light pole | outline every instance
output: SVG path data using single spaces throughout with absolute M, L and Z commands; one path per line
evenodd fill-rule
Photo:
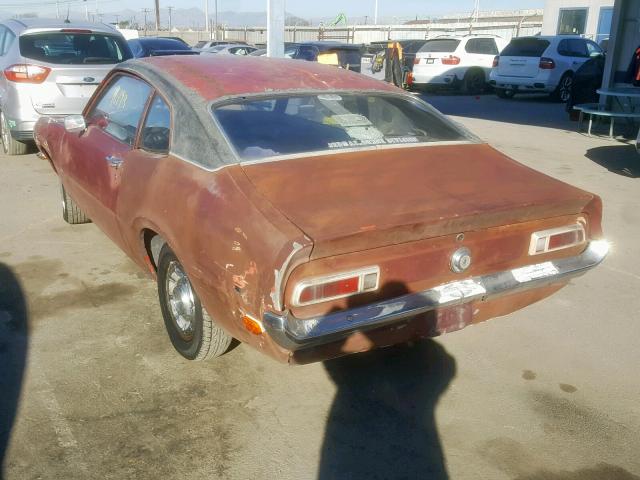
M 171 6 L 168 6 L 169 24 L 169 32 L 173 31 L 172 30 L 172 9 L 175 7 Z
M 268 0 L 267 21 L 267 56 L 280 58 L 284 57 L 284 40 L 285 18 L 285 4 L 284 0 Z
M 214 5 L 214 38 L 217 42 L 218 38 L 218 0 L 215 0 Z
M 378 23 L 378 0 L 375 0 L 374 13 L 374 24 L 377 25 Z
M 205 21 L 205 30 L 206 32 L 210 32 L 209 18 L 209 14 L 208 9 L 209 4 L 208 0 L 206 0 L 204 1 Z

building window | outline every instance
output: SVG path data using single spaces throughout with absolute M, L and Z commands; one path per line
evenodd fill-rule
M 584 8 L 579 9 L 561 9 L 559 13 L 558 30 L 558 35 L 566 35 L 570 34 L 577 35 L 581 35 L 585 34 L 585 29 L 588 9 Z
M 600 10 L 597 33 L 596 38 L 596 42 L 598 43 L 609 38 L 611 28 L 613 12 L 613 7 L 601 7 Z

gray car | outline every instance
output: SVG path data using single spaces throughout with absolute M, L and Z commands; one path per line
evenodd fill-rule
M 0 125 L 3 151 L 12 155 L 26 153 L 29 145 L 33 140 L 33 127 L 40 116 L 61 116 L 81 113 L 87 101 L 102 80 L 115 64 L 132 57 L 130 49 L 122 35 L 112 27 L 104 24 L 84 22 L 66 23 L 60 20 L 32 19 L 13 19 L 0 22 L 0 68 L 4 74 L 0 76 Z

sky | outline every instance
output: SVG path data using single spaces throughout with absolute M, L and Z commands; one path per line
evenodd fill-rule
M 380 17 L 416 17 L 426 17 L 450 13 L 473 11 L 474 0 L 378 0 L 378 13 Z M 347 17 L 358 17 L 366 15 L 373 17 L 375 0 L 286 0 L 286 12 L 305 18 L 320 17 L 334 17 L 340 13 L 345 13 Z M 0 15 L 4 17 L 10 13 L 39 12 L 40 16 L 46 16 L 47 12 L 55 13 L 55 0 L 0 0 Z M 480 9 L 484 11 L 489 10 L 509 10 L 539 8 L 544 7 L 544 0 L 480 0 Z M 153 8 L 155 0 L 98 0 L 99 12 L 109 12 L 130 9 L 139 10 L 143 8 Z M 218 11 L 235 11 L 254 12 L 266 10 L 267 0 L 218 0 Z M 172 6 L 178 8 L 196 7 L 203 9 L 205 0 L 160 0 L 161 8 Z M 78 8 L 84 10 L 83 0 L 58 0 L 62 9 L 66 10 L 68 1 L 71 9 Z M 87 0 L 89 10 L 95 10 L 95 0 Z M 209 0 L 210 11 L 216 0 Z

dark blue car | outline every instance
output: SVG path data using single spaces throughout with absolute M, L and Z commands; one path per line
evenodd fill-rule
M 142 38 L 127 40 L 134 57 L 137 58 L 155 56 L 178 55 L 197 55 L 199 52 L 194 51 L 185 43 L 178 40 L 168 38 L 150 37 L 144 37 Z

